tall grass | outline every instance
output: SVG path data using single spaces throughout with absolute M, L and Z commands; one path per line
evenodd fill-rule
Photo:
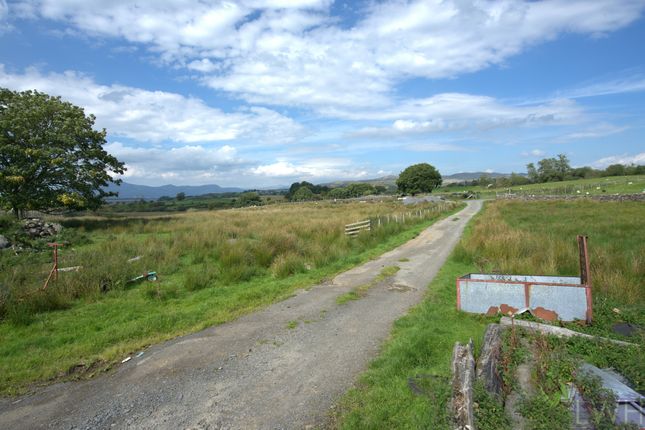
M 15 256 L 4 252 L 0 257 L 0 318 L 8 317 L 14 321 L 27 321 L 30 314 L 67 307 L 76 299 L 98 299 L 103 292 L 131 288 L 128 280 L 148 270 L 157 271 L 160 277 L 180 276 L 188 289 L 200 289 L 209 286 L 224 286 L 247 281 L 259 276 L 269 275 L 281 278 L 321 267 L 382 242 L 387 238 L 424 219 L 408 217 L 405 223 L 388 223 L 356 238 L 344 236 L 343 225 L 378 214 L 400 215 L 409 210 L 396 202 L 368 204 L 339 204 L 325 203 L 302 205 L 286 205 L 263 208 L 191 213 L 162 218 L 129 218 L 121 219 L 75 218 L 63 222 L 75 238 L 85 234 L 93 244 L 63 247 L 60 252 L 60 266 L 83 266 L 78 272 L 60 273 L 58 279 L 45 291 L 39 291 L 51 266 L 50 253 Z M 132 257 L 140 257 L 137 261 L 128 262 Z
M 625 304 L 644 303 L 645 294 L 645 204 L 637 202 L 558 201 L 554 202 L 497 202 L 489 205 L 484 213 L 474 224 L 472 236 L 457 248 L 456 257 L 467 263 L 474 263 L 479 271 L 518 274 L 559 275 L 577 275 L 579 271 L 579 262 L 576 238 L 578 234 L 588 234 L 593 292 Z

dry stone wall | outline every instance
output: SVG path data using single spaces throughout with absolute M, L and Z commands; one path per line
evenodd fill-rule
M 497 200 L 511 200 L 534 201 L 574 200 L 580 200 L 582 199 L 598 201 L 645 201 L 645 193 L 641 193 L 639 194 L 618 194 L 578 196 L 579 195 L 542 195 L 520 194 L 506 194 L 497 196 Z

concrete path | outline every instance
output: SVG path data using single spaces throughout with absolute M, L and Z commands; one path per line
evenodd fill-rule
M 462 211 L 429 227 L 416 238 L 379 258 L 339 275 L 331 282 L 298 292 L 294 297 L 226 324 L 220 325 L 149 348 L 145 354 L 122 365 L 113 373 L 87 381 L 56 384 L 27 397 L 0 400 L 0 429 L 78 428 L 105 429 L 298 429 L 324 425 L 330 409 L 378 353 L 380 345 L 387 338 L 393 322 L 422 299 L 426 287 L 438 271 L 457 242 L 467 222 L 481 208 L 481 202 L 471 201 Z M 371 282 L 386 265 L 402 268 L 396 275 L 377 284 L 363 298 L 339 305 L 336 298 L 358 286 Z

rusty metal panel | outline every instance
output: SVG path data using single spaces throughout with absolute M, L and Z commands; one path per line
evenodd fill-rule
M 461 278 L 459 282 L 460 288 L 460 303 L 461 309 L 467 312 L 480 313 L 486 313 L 491 306 L 498 306 L 505 304 L 518 309 L 525 307 L 525 302 L 524 285 L 520 283 L 508 283 L 477 281 L 473 281 Z
M 589 288 L 581 284 L 581 277 L 544 276 L 504 275 L 492 274 L 470 274 L 457 279 L 457 308 L 467 312 L 496 314 L 498 310 L 504 313 L 517 311 L 528 308 L 535 316 L 550 320 L 560 319 L 567 321 L 577 319 L 590 321 L 592 309 L 591 298 Z
M 495 274 L 469 274 L 467 279 L 486 280 L 506 281 L 517 282 L 539 283 L 560 284 L 581 285 L 581 281 L 580 277 L 562 276 L 539 276 Z
M 585 320 L 587 315 L 587 307 L 586 288 L 579 286 L 573 286 L 569 287 L 560 285 L 532 284 L 530 290 L 530 294 L 529 298 L 530 308 L 534 309 L 538 307 L 542 307 L 556 312 L 561 320 L 570 321 L 576 319 Z

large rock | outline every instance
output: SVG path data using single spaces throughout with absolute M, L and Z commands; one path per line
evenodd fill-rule
M 32 238 L 42 238 L 50 236 L 54 236 L 62 231 L 63 227 L 57 223 L 46 223 L 42 220 L 37 218 L 31 218 L 33 219 L 28 219 L 23 222 L 23 228 L 28 235 Z
M 7 238 L 5 236 L 1 235 L 0 236 L 0 249 L 5 249 L 10 247 L 11 245 L 11 244 Z

